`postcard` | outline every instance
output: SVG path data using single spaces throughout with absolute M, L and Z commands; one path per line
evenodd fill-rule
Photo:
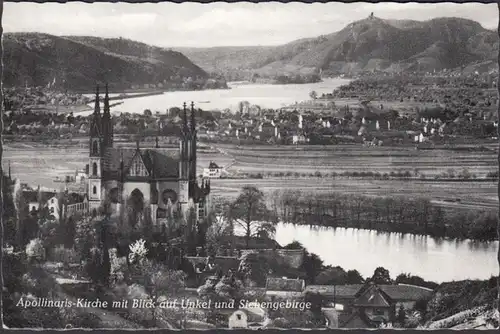
M 498 329 L 499 222 L 498 167 L 499 78 L 498 4 L 464 3 L 250 3 L 5 3 L 3 12 L 3 98 L 2 209 L 3 327 L 10 329 L 171 329 L 175 330 L 270 329 Z

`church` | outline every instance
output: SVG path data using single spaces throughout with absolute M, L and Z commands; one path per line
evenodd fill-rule
M 95 215 L 105 202 L 110 205 L 113 214 L 118 214 L 122 205 L 131 206 L 137 211 L 151 214 L 151 221 L 156 225 L 167 224 L 168 212 L 181 212 L 185 218 L 188 210 L 194 209 L 198 222 L 208 215 L 210 206 L 210 180 L 197 177 L 196 167 L 197 159 L 197 134 L 195 116 L 194 103 L 191 103 L 191 115 L 189 124 L 185 102 L 183 112 L 183 121 L 178 150 L 159 148 L 157 136 L 155 147 L 147 148 L 141 148 L 139 138 L 135 148 L 122 148 L 114 147 L 113 138 L 113 124 L 109 106 L 108 86 L 106 85 L 102 115 L 100 109 L 99 86 L 96 90 L 95 106 L 90 122 L 90 133 L 87 195 L 89 203 L 89 211 Z

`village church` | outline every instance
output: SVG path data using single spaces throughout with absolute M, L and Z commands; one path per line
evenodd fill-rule
M 100 111 L 99 87 L 97 86 L 94 111 L 90 123 L 90 131 L 87 197 L 89 201 L 89 209 L 90 213 L 96 213 L 105 202 L 109 204 L 114 214 L 118 213 L 122 205 L 132 206 L 137 212 L 150 212 L 153 224 L 159 225 L 166 224 L 169 211 L 182 212 L 185 216 L 190 209 L 194 207 L 198 222 L 208 214 L 210 204 L 210 181 L 204 178 L 198 179 L 196 171 L 197 155 L 197 136 L 194 106 L 191 102 L 191 117 L 189 125 L 185 102 L 183 112 L 183 121 L 179 149 L 174 151 L 160 148 L 156 138 L 156 147 L 142 148 L 138 139 L 135 149 L 113 147 L 113 124 L 110 112 L 108 89 L 107 84 L 103 106 L 103 115 Z

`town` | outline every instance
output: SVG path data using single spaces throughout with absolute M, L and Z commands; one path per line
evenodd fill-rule
M 53 129 L 60 125 L 79 128 L 79 135 L 89 135 L 89 162 L 80 174 L 64 182 L 66 189 L 60 192 L 31 189 L 12 178 L 10 169 L 4 177 L 4 193 L 12 207 L 6 211 L 8 222 L 5 241 L 12 250 L 12 262 L 23 256 L 45 273 L 44 277 L 68 300 L 102 300 L 111 306 L 104 308 L 125 326 L 180 328 L 218 328 L 311 327 L 348 328 L 386 326 L 408 328 L 418 326 L 429 316 L 428 303 L 435 298 L 434 291 L 439 285 L 408 274 L 401 274 L 393 279 L 386 268 L 378 267 L 372 277 L 362 277 L 357 271 L 324 265 L 321 259 L 296 242 L 281 246 L 272 238 L 276 219 L 289 220 L 300 224 L 301 216 L 291 213 L 297 208 L 290 204 L 287 217 L 267 207 L 262 191 L 252 186 L 245 186 L 233 202 L 210 198 L 210 181 L 222 177 L 224 169 L 212 162 L 200 174 L 196 170 L 196 141 L 239 140 L 239 126 L 247 125 L 241 132 L 241 140 L 257 132 L 252 141 L 268 138 L 280 139 L 279 125 L 295 128 L 294 136 L 314 137 L 315 131 L 330 129 L 337 119 L 326 117 L 327 110 L 320 104 L 329 98 L 312 96 L 311 102 L 287 113 L 283 110 L 258 112 L 245 105 L 235 114 L 206 112 L 193 106 L 169 109 L 166 114 L 147 112 L 136 115 L 111 116 L 107 87 L 101 116 L 101 97 L 97 90 L 93 115 L 86 118 L 63 114 L 51 116 Z M 388 121 L 387 131 L 401 131 L 407 126 L 427 134 L 431 141 L 446 137 L 440 129 L 457 115 L 430 122 L 423 117 L 416 119 L 398 115 Z M 154 164 L 161 160 L 170 165 L 171 154 L 163 157 L 159 142 L 180 147 L 178 175 L 164 175 Z M 366 128 L 374 121 L 373 133 L 383 133 L 380 126 L 383 118 L 372 118 L 368 112 L 361 118 L 342 118 L 338 125 L 348 128 L 356 121 Z M 172 314 L 169 308 L 155 307 L 165 301 L 162 296 L 180 298 L 191 306 L 182 314 Z M 105 319 L 101 310 L 81 314 L 85 326 L 102 326 Z M 136 148 L 113 147 L 118 138 L 135 141 Z M 54 313 L 52 325 L 79 326 Z M 310 305 L 308 309 L 262 307 L 275 304 Z M 476 119 L 469 115 L 463 121 L 496 126 L 494 120 Z M 360 79 L 332 93 L 338 94 L 357 86 L 366 79 Z M 130 300 L 131 308 L 116 307 L 115 300 Z M 235 235 L 234 228 L 243 222 L 244 236 Z M 67 188 L 74 183 L 81 186 L 74 193 Z M 215 307 L 233 300 L 232 307 Z M 26 114 L 21 114 L 14 124 L 20 124 Z M 488 112 L 487 105 L 473 114 Z M 104 162 L 114 155 L 119 162 Z M 260 207 L 259 212 L 249 211 L 252 206 Z M 285 117 L 299 114 L 295 121 Z M 330 105 L 330 114 L 336 114 L 335 108 Z M 145 185 L 136 186 L 141 177 Z M 425 131 L 426 125 L 437 132 Z M 141 131 L 139 136 L 133 132 L 138 127 Z M 448 135 L 450 141 L 460 136 Z M 30 117 L 42 117 L 34 112 Z M 18 114 L 12 110 L 9 117 Z M 114 171 L 112 165 L 123 171 Z

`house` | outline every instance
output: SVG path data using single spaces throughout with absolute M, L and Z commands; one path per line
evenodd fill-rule
M 56 195 L 55 195 L 53 196 L 47 200 L 46 205 L 48 208 L 50 215 L 52 215 L 55 219 L 58 222 L 61 216 L 61 209 L 59 203 L 59 201 Z
M 76 170 L 75 175 L 75 183 L 84 183 L 88 175 L 85 170 Z
M 246 312 L 242 310 L 236 310 L 236 311 L 232 313 L 229 317 L 228 322 L 228 326 L 230 329 L 237 328 L 247 328 L 248 326 L 248 316 Z
M 220 178 L 222 173 L 223 168 L 217 165 L 215 162 L 211 161 L 208 168 L 204 168 L 203 173 L 203 177 L 208 178 Z
M 240 328 L 259 329 L 263 327 L 267 324 L 268 320 L 266 311 L 260 307 L 251 305 L 253 303 L 249 303 L 248 307 L 241 308 L 233 312 L 229 315 L 228 324 L 228 328 Z
M 292 143 L 295 144 L 302 144 L 307 142 L 307 138 L 303 135 L 301 134 L 297 134 L 299 135 L 292 135 Z
M 37 212 L 41 208 L 45 207 L 50 199 L 54 199 L 56 193 L 54 192 L 41 191 L 39 186 L 37 191 L 29 190 L 24 190 L 22 193 L 22 197 L 28 208 L 28 212 Z
M 277 278 L 267 278 L 266 283 L 266 295 L 273 297 L 287 297 L 285 298 L 301 297 L 303 296 L 303 292 L 305 288 L 305 281 L 302 279 L 290 279 L 285 277 L 281 278 Z
M 359 329 L 374 328 L 379 327 L 374 323 L 372 323 L 363 313 L 359 312 L 355 312 L 351 314 L 344 314 L 344 316 L 339 317 L 339 328 Z
M 324 298 L 326 302 L 334 306 L 339 304 L 343 306 L 345 313 L 349 314 L 350 316 L 363 307 L 360 303 L 360 295 L 366 292 L 367 285 L 361 284 L 352 284 L 350 285 L 308 285 L 305 290 L 305 293 L 318 293 Z M 391 284 L 383 284 L 375 286 L 382 291 L 383 296 L 386 296 L 391 303 L 391 307 L 397 311 L 401 305 L 405 309 L 412 309 L 418 300 L 429 300 L 432 296 L 434 290 L 423 287 L 413 285 L 403 284 L 389 285 Z
M 366 318 L 370 323 L 378 325 L 385 323 L 392 322 L 395 316 L 395 301 L 384 291 L 374 283 L 370 282 L 363 287 L 356 295 L 353 303 L 353 307 L 356 313 L 360 315 L 362 319 Z

